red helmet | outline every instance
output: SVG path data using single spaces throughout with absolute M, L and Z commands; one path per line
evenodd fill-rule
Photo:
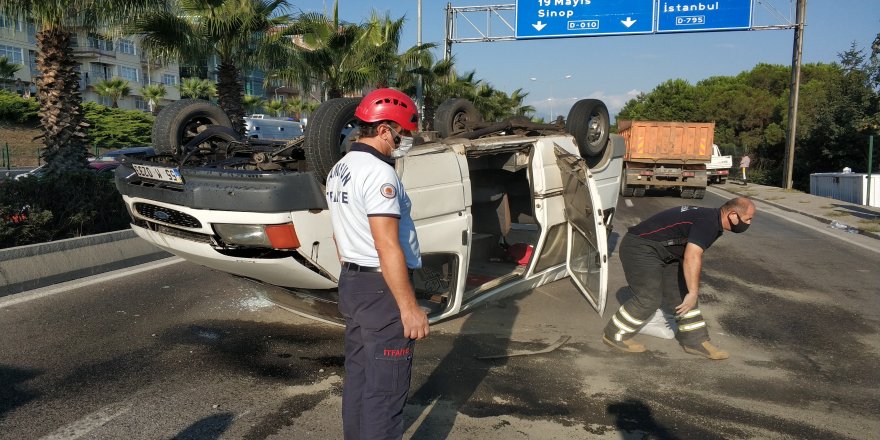
M 416 106 L 412 99 L 405 94 L 397 90 L 388 88 L 383 88 L 372 91 L 362 99 L 355 112 L 355 116 L 362 121 L 370 123 L 386 120 L 392 121 L 398 124 L 405 130 L 414 131 L 417 129 L 418 113 Z

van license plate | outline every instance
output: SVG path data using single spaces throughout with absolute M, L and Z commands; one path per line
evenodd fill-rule
M 167 182 L 182 184 L 183 180 L 178 169 L 174 168 L 163 167 L 148 165 L 132 164 L 136 174 L 142 178 Z

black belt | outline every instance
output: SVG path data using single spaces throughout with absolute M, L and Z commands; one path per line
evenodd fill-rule
M 382 273 L 381 267 L 374 267 L 362 266 L 354 263 L 348 262 L 342 262 L 342 267 L 349 270 L 358 272 L 373 273 Z M 413 276 L 414 269 L 407 269 L 409 276 Z
M 686 238 L 676 238 L 678 239 L 673 239 L 661 241 L 659 243 L 666 247 L 671 246 L 675 246 L 684 245 L 688 243 L 688 239 Z
M 377 273 L 381 272 L 381 267 L 375 267 L 361 266 L 357 264 L 349 262 L 342 262 L 342 267 L 352 271 L 362 272 Z

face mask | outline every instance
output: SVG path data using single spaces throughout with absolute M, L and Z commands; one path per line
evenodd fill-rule
M 405 156 L 410 151 L 413 146 L 414 141 L 413 137 L 407 136 L 403 136 L 398 133 L 392 128 L 389 127 L 394 135 L 394 141 L 397 148 L 393 149 L 391 153 L 391 158 L 399 158 Z
M 731 232 L 736 233 L 740 233 L 744 232 L 748 229 L 750 225 L 746 223 L 737 215 L 739 219 L 739 223 L 734 225 L 732 221 L 729 214 L 728 216 L 728 220 L 730 227 Z

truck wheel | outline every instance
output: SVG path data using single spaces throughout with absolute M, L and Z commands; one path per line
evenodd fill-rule
M 450 137 L 465 132 L 472 124 L 482 122 L 482 117 L 472 102 L 465 99 L 455 98 L 450 98 L 437 107 L 434 118 L 434 127 L 441 138 Z
M 681 190 L 681 198 L 687 199 L 691 199 L 694 198 L 695 193 L 695 189 L 693 188 L 685 188 Z
M 626 176 L 625 172 L 624 172 L 621 177 L 620 194 L 621 195 L 625 197 L 632 197 L 633 195 L 633 187 L 626 184 Z
M 199 134 L 211 125 L 217 125 L 232 129 L 232 123 L 224 111 L 218 106 L 207 101 L 195 99 L 185 99 L 174 102 L 162 109 L 156 117 L 151 134 L 152 143 L 155 150 L 159 153 L 181 154 L 182 146 L 187 144 Z
M 633 196 L 636 197 L 642 197 L 644 196 L 646 192 L 646 188 L 644 187 L 636 187 L 634 188 L 633 189 Z
M 566 131 L 574 137 L 578 145 L 581 156 L 586 157 L 602 156 L 607 147 L 610 130 L 610 117 L 606 106 L 601 100 L 593 99 L 584 99 L 576 102 L 569 112 L 565 127 Z
M 357 126 L 354 114 L 361 98 L 334 98 L 323 103 L 313 113 L 306 128 L 306 135 L 303 147 L 306 164 L 314 173 L 319 182 L 324 183 L 328 174 L 335 163 L 339 161 L 349 149 L 351 142 L 357 134 Z
M 701 188 L 702 189 L 696 189 L 694 192 L 693 198 L 698 199 L 703 199 L 705 195 L 706 190 Z

